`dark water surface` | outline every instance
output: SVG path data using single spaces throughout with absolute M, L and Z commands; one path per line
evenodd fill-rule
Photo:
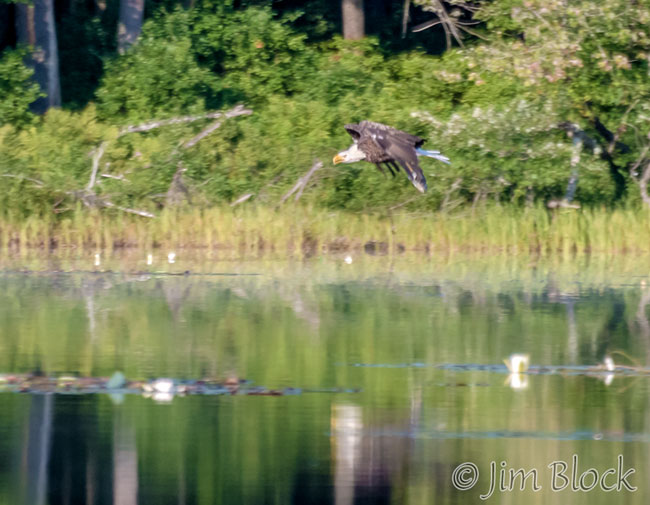
M 609 375 L 592 369 L 610 354 L 618 365 L 650 366 L 649 270 L 640 262 L 561 261 L 553 263 L 511 259 L 354 258 L 351 265 L 339 258 L 291 262 L 187 262 L 148 266 L 118 258 L 102 259 L 101 272 L 87 259 L 42 260 L 12 259 L 0 275 L 0 372 L 4 374 L 38 372 L 48 375 L 109 376 L 118 369 L 131 379 L 170 377 L 180 380 L 240 378 L 268 388 L 300 388 L 301 393 L 289 396 L 179 396 L 156 398 L 134 395 L 1 393 L 7 386 L 0 382 L 0 504 L 346 504 L 368 503 L 419 504 L 483 503 L 480 494 L 488 494 L 491 470 L 506 477 L 487 500 L 492 503 L 648 503 L 650 496 L 650 376 L 634 370 Z M 508 376 L 502 360 L 513 353 L 528 353 L 537 373 Z M 519 477 L 509 491 L 509 471 L 532 471 L 522 492 Z M 458 489 L 475 468 L 462 463 L 473 463 L 480 474 L 471 490 Z M 602 481 L 586 492 L 597 475 Z M 19 272 L 27 264 L 32 273 Z

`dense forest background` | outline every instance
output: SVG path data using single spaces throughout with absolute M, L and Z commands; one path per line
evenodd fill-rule
M 646 186 L 650 175 L 650 0 L 474 0 L 249 0 L 34 0 L 32 4 L 0 2 L 0 206 L 12 216 L 64 215 L 81 207 L 151 216 L 163 208 L 207 207 L 234 203 L 276 206 L 288 196 L 321 208 L 371 212 L 399 206 L 402 211 L 445 211 L 494 203 L 517 206 L 608 207 L 650 204 Z M 341 125 L 365 119 L 383 122 L 427 138 L 426 147 L 440 150 L 452 159 L 450 167 L 429 159 L 420 160 L 431 189 L 420 196 L 403 176 L 387 178 L 367 163 L 331 166 L 332 156 L 352 142 Z

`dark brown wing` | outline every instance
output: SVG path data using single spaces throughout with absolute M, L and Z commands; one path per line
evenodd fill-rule
M 346 125 L 346 130 L 348 126 L 355 126 L 357 131 L 362 134 L 367 133 L 370 135 L 375 134 L 375 135 L 388 136 L 401 139 L 406 143 L 410 143 L 415 147 L 419 147 L 424 143 L 424 139 L 419 137 L 394 128 L 384 124 L 365 120 L 356 125 Z
M 359 124 L 346 124 L 344 127 L 348 133 L 352 136 L 355 141 L 359 140 L 361 136 L 361 129 Z
M 403 168 L 409 179 L 416 187 L 420 186 L 426 189 L 427 187 L 426 179 L 418 163 L 417 156 L 414 145 L 403 137 L 398 135 L 387 134 L 381 138 L 378 136 L 374 139 L 389 158 L 397 162 Z

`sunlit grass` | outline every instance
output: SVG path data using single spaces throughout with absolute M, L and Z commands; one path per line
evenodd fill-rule
M 124 214 L 95 212 L 79 209 L 64 218 L 44 217 L 17 218 L 8 214 L 0 219 L 0 248 L 18 250 L 41 248 L 107 249 L 136 248 L 150 250 L 157 248 L 202 248 L 231 251 L 233 257 L 246 257 L 270 254 L 299 256 L 364 249 L 369 252 L 389 253 L 413 250 L 428 252 L 462 252 L 553 255 L 567 255 L 593 253 L 625 254 L 650 252 L 650 210 L 629 208 L 613 210 L 597 209 L 549 211 L 542 207 L 524 209 L 498 206 L 452 213 L 412 214 L 404 212 L 389 215 L 348 213 L 301 206 L 288 206 L 277 209 L 260 206 L 233 208 L 225 206 L 206 209 L 163 211 L 153 220 Z

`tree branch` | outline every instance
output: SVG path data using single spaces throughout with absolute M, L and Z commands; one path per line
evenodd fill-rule
M 296 184 L 292 188 L 292 189 L 283 196 L 280 202 L 280 204 L 284 203 L 290 196 L 297 192 L 296 196 L 294 197 L 294 201 L 297 201 L 300 197 L 313 173 L 324 166 L 320 160 L 316 160 L 314 164 L 306 174 L 299 178 Z
M 104 153 L 106 145 L 106 142 L 102 142 L 94 152 L 93 155 L 93 161 L 92 170 L 89 182 L 86 188 L 88 190 L 92 190 L 93 186 L 95 185 L 96 179 L 97 174 L 99 166 L 99 162 Z
M 7 174 L 0 174 L 0 176 L 4 177 L 21 179 L 24 180 L 31 182 L 35 184 L 39 187 L 43 187 L 44 183 L 43 182 L 36 179 L 25 176 L 13 174 L 5 173 Z
M 230 204 L 231 208 L 246 201 L 251 198 L 255 194 L 253 193 L 246 193 Z
M 183 147 L 186 149 L 192 147 L 196 144 L 201 140 L 217 129 L 222 125 L 221 121 L 217 121 L 202 131 L 197 135 L 189 141 L 185 143 Z
M 128 208 L 116 205 L 112 202 L 105 200 L 107 201 L 103 201 L 103 206 L 111 208 L 115 208 L 124 212 L 129 213 L 135 214 L 143 217 L 152 218 L 156 217 L 155 215 L 147 211 L 135 209 Z
M 192 122 L 204 119 L 216 119 L 224 117 L 229 118 L 242 115 L 248 115 L 252 114 L 252 110 L 244 108 L 244 105 L 238 105 L 226 113 L 220 112 L 213 112 L 200 115 L 190 116 L 184 116 L 163 120 L 153 121 L 137 125 L 130 125 L 119 132 L 118 137 L 130 133 L 144 132 L 164 126 Z

